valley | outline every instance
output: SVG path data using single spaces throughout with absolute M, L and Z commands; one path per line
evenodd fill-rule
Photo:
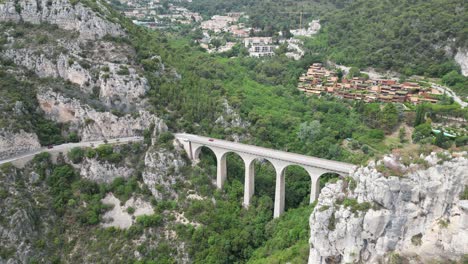
M 308 1 L 194 0 L 190 1 L 4 0 L 0 2 L 0 238 L 0 263 L 417 263 L 463 263 L 467 261 L 468 213 L 468 124 L 465 27 L 466 9 L 462 0 L 399 1 L 393 5 L 384 1 Z

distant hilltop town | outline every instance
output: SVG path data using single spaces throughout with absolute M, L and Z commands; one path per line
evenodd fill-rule
M 327 69 L 320 63 L 315 63 L 308 69 L 307 73 L 302 75 L 299 79 L 298 89 L 308 94 L 314 94 L 319 95 L 325 93 L 331 94 L 345 99 L 362 100 L 366 102 L 400 102 L 398 103 L 409 102 L 414 104 L 427 103 L 438 103 L 437 96 L 442 94 L 439 90 L 427 87 L 423 87 L 419 84 L 414 82 L 406 82 L 400 83 L 396 80 L 382 79 L 369 79 L 361 77 L 340 78 L 336 71 Z

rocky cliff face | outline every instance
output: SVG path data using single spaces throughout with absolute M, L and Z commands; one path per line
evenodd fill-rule
M 107 8 L 98 1 L 93 2 L 102 13 L 98 17 L 93 10 L 79 2 L 73 4 L 67 0 L 56 0 L 52 1 L 48 0 L 25 0 L 19 1 L 9 0 L 3 1 L 0 5 L 0 21 L 28 22 L 34 24 L 39 24 L 44 23 L 55 24 L 66 30 L 73 30 L 79 32 L 80 39 L 97 39 L 107 35 L 116 36 L 122 36 L 124 32 L 119 25 L 109 22 L 103 17 L 110 12 Z
M 18 133 L 14 133 L 7 131 L 0 130 L 0 159 L 4 159 L 15 156 L 22 153 L 31 151 L 36 150 L 40 148 L 40 144 L 36 134 L 32 133 L 27 133 L 23 131 Z
M 32 83 L 37 93 L 40 108 L 36 111 L 43 113 L 48 119 L 61 123 L 69 124 L 71 131 L 77 131 L 83 141 L 140 135 L 154 123 L 156 133 L 167 128 L 163 121 L 149 111 L 149 105 L 144 98 L 150 87 L 144 75 L 144 69 L 137 61 L 135 51 L 127 41 L 121 41 L 126 34 L 111 11 L 100 1 L 5 0 L 0 2 L 0 22 L 14 22 L 9 24 L 2 24 L 0 58 L 5 61 L 12 61 L 18 72 L 24 73 L 22 78 L 29 79 L 25 74 L 31 72 L 41 79 L 54 80 L 63 85 L 51 85 L 54 81 L 44 82 L 39 81 Z M 39 147 L 36 136 L 22 134 L 0 138 L 1 151 L 0 158 L 28 151 Z M 165 68 L 156 54 L 154 58 L 162 72 Z M 27 22 L 32 24 L 19 23 Z
M 78 85 L 81 91 L 89 95 L 97 96 L 106 106 L 123 110 L 127 110 L 137 105 L 141 106 L 145 101 L 141 99 L 149 89 L 148 81 L 140 75 L 141 71 L 128 63 L 136 63 L 128 60 L 127 53 L 132 54 L 132 47 L 122 47 L 109 41 L 102 41 L 92 44 L 83 44 L 70 36 L 59 40 L 65 50 L 56 54 L 59 49 L 56 43 L 47 43 L 38 46 L 25 44 L 22 39 L 11 38 L 2 55 L 16 64 L 34 72 L 40 77 L 61 78 Z M 22 45 L 27 47 L 17 49 L 15 45 Z M 94 50 L 101 53 L 94 55 Z M 124 59 L 115 59 L 120 56 Z
M 119 177 L 128 178 L 135 172 L 134 168 L 130 168 L 126 166 L 120 166 L 106 162 L 100 162 L 95 159 L 86 159 L 79 165 L 80 171 L 80 177 L 91 180 L 95 182 L 102 183 L 112 183 L 115 179 Z
M 147 152 L 145 158 L 145 169 L 143 173 L 143 180 L 150 190 L 155 198 L 160 199 L 166 198 L 167 199 L 173 199 L 177 198 L 177 193 L 174 189 L 174 185 L 179 181 L 184 181 L 181 171 L 181 168 L 187 164 L 182 157 L 183 150 L 175 143 L 176 151 L 169 151 L 155 147 L 156 146 L 151 147 Z
M 424 263 L 435 260 L 458 260 L 468 253 L 468 200 L 460 200 L 460 194 L 468 183 L 468 159 L 460 157 L 445 162 L 439 161 L 436 155 L 432 154 L 424 159 L 431 166 L 427 169 L 413 169 L 402 177 L 385 177 L 375 168 L 383 165 L 383 161 L 360 168 L 346 180 L 331 184 L 322 189 L 318 202 L 310 218 L 310 226 L 311 230 L 309 263 L 381 263 L 390 259 L 408 259 L 416 263 Z M 385 161 L 397 166 L 403 166 L 393 157 L 388 157 Z
M 83 141 L 95 140 L 105 138 L 110 138 L 127 137 L 137 135 L 141 135 L 144 130 L 149 128 L 154 123 L 156 132 L 165 131 L 167 128 L 163 121 L 145 110 L 141 110 L 132 114 L 128 114 L 120 117 L 108 112 L 99 112 L 87 105 L 82 105 L 78 100 L 67 98 L 57 93 L 47 91 L 38 95 L 38 99 L 41 107 L 48 118 L 58 122 L 66 123 L 70 123 L 74 129 L 78 130 Z
M 460 65 L 462 72 L 462 73 L 464 76 L 468 76 L 468 49 L 464 49 L 462 48 L 456 53 L 454 58 L 456 62 Z

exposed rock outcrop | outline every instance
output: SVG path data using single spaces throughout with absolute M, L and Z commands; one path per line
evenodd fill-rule
M 460 48 L 457 53 L 456 53 L 454 58 L 456 62 L 460 65 L 462 73 L 464 76 L 468 76 L 468 49 L 466 48 Z
M 101 16 L 99 16 L 90 8 L 84 5 L 80 2 L 73 4 L 67 0 L 21 0 L 17 1 L 11 0 L 0 2 L 0 21 L 27 22 L 34 24 L 48 23 L 57 25 L 62 29 L 79 31 L 81 39 L 88 39 L 92 40 L 101 38 L 106 35 L 115 36 L 120 36 L 125 34 L 120 26 L 110 22 Z M 107 13 L 111 12 L 99 1 L 93 1 L 99 8 L 100 12 Z
M 145 158 L 145 170 L 143 173 L 143 180 L 149 188 L 156 199 L 169 198 L 177 198 L 177 193 L 174 189 L 174 184 L 176 184 L 178 180 L 183 180 L 181 172 L 181 168 L 186 164 L 180 153 L 184 152 L 176 146 L 177 150 L 175 152 L 162 149 L 158 149 L 155 145 L 147 151 Z
M 311 245 L 309 263 L 383 263 L 389 256 L 410 259 L 415 263 L 426 263 L 431 260 L 458 260 L 468 253 L 468 200 L 460 200 L 459 196 L 468 183 L 468 159 L 459 157 L 439 165 L 437 155 L 433 154 L 425 159 L 431 167 L 410 172 L 403 177 L 385 177 L 375 169 L 383 162 L 360 168 L 350 176 L 355 180 L 347 181 L 339 181 L 335 184 L 329 184 L 322 190 L 316 207 L 310 218 L 311 237 L 309 241 Z
M 143 102 L 142 98 L 149 89 L 148 81 L 143 77 L 139 76 L 136 69 L 128 65 L 120 64 L 104 61 L 92 61 L 93 65 L 90 69 L 86 69 L 74 60 L 83 61 L 87 61 L 82 58 L 61 53 L 55 60 L 49 57 L 44 53 L 29 49 L 8 49 L 3 54 L 5 57 L 12 60 L 15 64 L 20 65 L 34 72 L 40 77 L 62 78 L 78 85 L 83 92 L 91 95 L 94 91 L 95 87 L 99 88 L 98 93 L 99 99 L 109 107 L 114 106 L 122 109 L 126 109 L 133 105 L 139 105 Z M 123 69 L 129 73 L 124 74 L 118 74 Z M 98 72 L 98 75 L 94 74 L 90 71 Z M 102 68 L 106 68 L 106 71 L 101 71 Z
M 133 175 L 135 170 L 126 166 L 120 166 L 106 162 L 101 162 L 95 159 L 85 159 L 80 166 L 80 177 L 91 180 L 100 183 L 110 183 L 114 180 L 119 177 L 128 178 Z
M 16 133 L 0 130 L 0 159 L 3 159 L 39 149 L 41 147 L 38 138 L 36 134 L 32 133 L 27 133 L 23 131 Z
M 141 110 L 131 115 L 129 114 L 120 117 L 108 112 L 99 112 L 86 105 L 82 105 L 78 100 L 67 98 L 57 93 L 51 91 L 47 91 L 37 95 L 40 106 L 48 118 L 57 122 L 66 123 L 70 123 L 72 127 L 78 131 L 83 141 L 87 141 L 110 138 L 128 137 L 130 136 L 141 135 L 144 130 L 149 128 L 153 123 L 155 126 L 155 130 L 159 132 L 168 129 L 163 121 L 145 110 Z

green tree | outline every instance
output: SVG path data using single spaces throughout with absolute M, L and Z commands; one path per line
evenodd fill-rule
M 403 127 L 401 127 L 399 131 L 399 139 L 400 143 L 404 143 L 406 140 L 405 141 L 406 135 L 406 129 Z
M 319 121 L 317 120 L 313 120 L 315 121 L 301 123 L 299 128 L 298 137 L 301 141 L 308 142 L 312 142 L 317 139 L 317 138 L 320 133 L 321 129 L 321 125 Z
M 399 115 L 398 111 L 394 104 L 390 103 L 386 104 L 381 113 L 381 121 L 383 129 L 387 132 L 391 132 L 395 127 L 398 123 L 398 119 Z
M 417 126 L 416 126 L 412 135 L 413 142 L 418 142 L 425 138 L 427 138 L 431 136 L 432 130 L 431 126 L 429 123 L 425 123 Z
M 465 77 L 458 73 L 457 71 L 453 70 L 446 74 L 442 77 L 442 82 L 446 84 L 446 85 L 453 86 L 457 84 L 458 83 L 462 83 L 465 81 Z
M 440 130 L 440 132 L 436 134 L 436 136 L 434 144 L 439 147 L 444 148 L 445 146 L 446 139 L 444 135 L 444 131 L 442 130 Z
M 216 50 L 218 50 L 220 46 L 221 47 L 222 46 L 222 42 L 219 38 L 215 38 L 211 40 L 210 44 L 214 46 Z
M 80 163 L 82 161 L 85 154 L 85 152 L 82 148 L 78 147 L 74 147 L 68 152 L 67 156 L 72 162 L 76 164 L 76 163 Z
M 358 77 L 360 77 L 361 73 L 359 68 L 355 67 L 351 67 L 353 68 L 350 68 L 348 75 L 349 78 Z
M 425 116 L 424 118 L 425 112 L 425 106 L 422 104 L 421 104 L 416 107 L 416 115 L 414 123 L 414 125 L 412 126 L 416 127 L 425 122 Z

